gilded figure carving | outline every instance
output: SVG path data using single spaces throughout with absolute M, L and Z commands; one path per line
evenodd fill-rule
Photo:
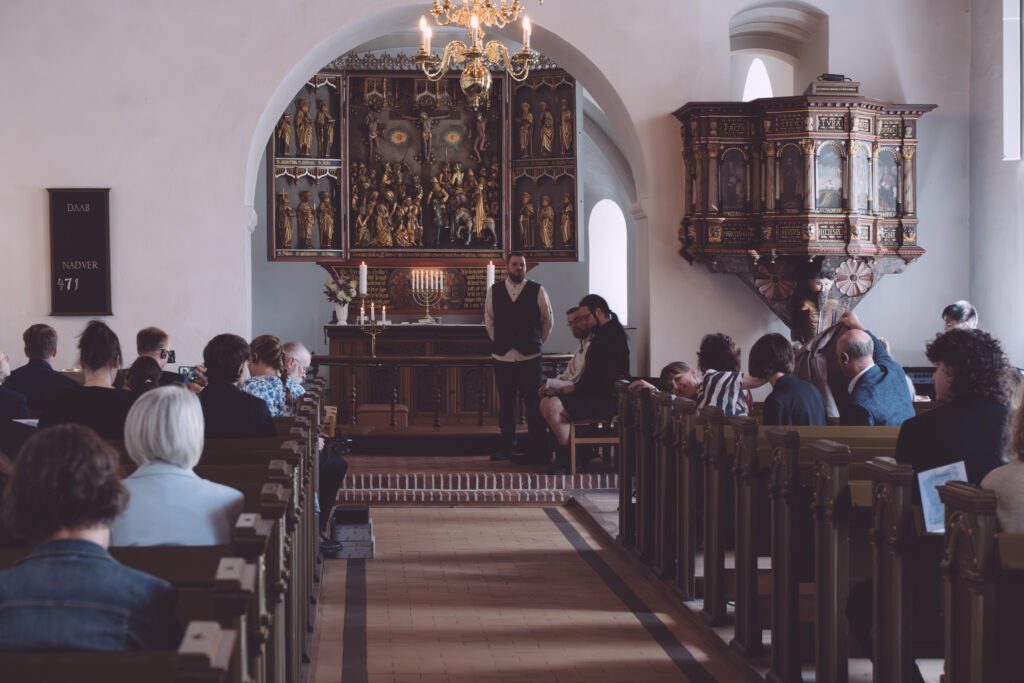
M 318 145 L 318 150 L 321 157 L 327 157 L 331 156 L 333 145 L 336 119 L 330 116 L 329 108 L 329 104 L 326 100 L 320 99 L 318 105 L 319 109 L 315 121 L 317 131 Z
M 553 154 L 555 128 L 553 115 L 549 110 L 548 102 L 542 101 L 538 105 L 539 109 L 541 140 L 541 154 L 544 156 L 549 156 Z
M 562 195 L 562 202 L 560 216 L 560 225 L 563 245 L 570 246 L 573 241 L 574 213 L 574 203 L 570 194 L 566 193 Z
M 391 247 L 393 244 L 393 238 L 391 220 L 393 214 L 393 210 L 386 201 L 381 201 L 376 204 L 376 210 L 373 225 L 374 235 L 369 245 L 376 247 Z
M 312 156 L 313 132 L 313 120 L 310 114 L 310 100 L 302 99 L 297 102 L 297 108 L 295 118 L 295 125 L 297 149 L 298 156 Z
M 286 112 L 282 116 L 276 128 L 275 136 L 277 143 L 277 155 L 288 155 L 292 140 L 292 115 Z
M 373 113 L 368 113 L 364 122 L 366 127 L 367 143 L 368 159 L 370 163 L 374 163 L 374 160 L 377 155 L 379 138 L 381 131 L 381 123 Z
M 334 247 L 335 220 L 335 208 L 333 207 L 331 193 L 328 191 L 323 191 L 319 193 L 320 202 L 317 211 L 320 229 L 320 248 L 325 249 Z
M 294 208 L 296 212 L 299 237 L 299 248 L 308 249 L 313 247 L 313 233 L 316 217 L 313 205 L 311 191 L 304 191 L 299 194 L 300 200 L 299 204 Z
M 560 132 L 561 150 L 564 155 L 568 155 L 572 153 L 574 140 L 574 126 L 573 122 L 574 116 L 567 98 L 561 98 L 560 103 Z
M 287 192 L 280 192 L 278 198 L 276 212 L 277 244 L 278 248 L 291 248 L 293 245 L 293 222 L 295 215 L 295 211 L 290 203 L 289 197 Z
M 545 194 L 541 196 L 539 214 L 540 231 L 541 241 L 544 247 L 549 249 L 554 248 L 555 210 L 552 204 L 552 199 L 549 195 Z
M 524 192 L 522 195 L 521 206 L 518 218 L 518 223 L 521 248 L 528 249 L 534 248 L 534 220 L 536 212 L 532 202 L 532 196 L 530 192 Z
M 487 119 L 483 112 L 476 112 L 474 122 L 474 130 L 473 153 L 478 163 L 483 161 L 483 153 L 486 151 L 488 143 L 487 138 Z
M 357 231 L 356 246 L 369 246 L 372 239 L 370 231 L 370 222 L 367 213 L 367 207 L 361 204 L 358 208 L 358 214 L 355 220 L 355 224 Z
M 520 156 L 525 157 L 533 156 L 533 135 L 534 117 L 532 112 L 531 105 L 527 102 L 522 102 L 520 114 L 518 121 L 518 136 Z

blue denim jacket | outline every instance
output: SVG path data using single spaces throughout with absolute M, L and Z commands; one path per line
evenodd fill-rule
M 174 611 L 175 589 L 165 581 L 122 565 L 100 546 L 84 540 L 66 539 L 44 542 L 14 566 L 0 573 L 0 650 L 175 650 L 180 642 L 180 631 Z

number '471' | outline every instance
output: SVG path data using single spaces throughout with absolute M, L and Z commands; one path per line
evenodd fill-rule
M 62 292 L 71 292 L 78 291 L 79 287 L 79 277 L 72 278 L 58 278 L 57 281 L 58 290 Z

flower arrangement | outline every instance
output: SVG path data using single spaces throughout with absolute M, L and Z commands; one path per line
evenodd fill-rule
M 324 292 L 328 301 L 338 304 L 344 305 L 350 303 L 357 295 L 358 280 L 352 279 L 346 281 L 335 274 L 330 278 L 325 281 L 325 288 Z

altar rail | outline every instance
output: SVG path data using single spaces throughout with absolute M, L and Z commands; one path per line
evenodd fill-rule
M 362 375 L 364 381 L 374 381 L 369 373 L 373 370 L 386 370 L 390 380 L 390 426 L 397 427 L 397 408 L 401 401 L 403 382 L 400 371 L 407 369 L 428 369 L 433 371 L 432 395 L 433 399 L 433 428 L 440 429 L 445 411 L 444 378 L 447 370 L 474 369 L 491 375 L 492 380 L 489 384 L 482 380 L 476 382 L 476 425 L 484 427 L 488 392 L 493 390 L 493 367 L 496 362 L 490 355 L 422 355 L 374 357 L 362 355 L 357 356 L 317 355 L 312 358 L 311 367 L 315 375 L 321 367 L 342 368 L 350 370 L 342 374 L 332 373 L 332 378 L 348 378 L 347 386 L 331 386 L 332 397 L 338 406 L 339 413 L 352 425 L 358 425 L 359 380 Z M 572 354 L 544 354 L 542 358 L 543 369 L 546 376 L 554 376 L 571 360 Z M 405 386 L 407 397 L 419 386 Z M 519 415 L 521 422 L 525 420 L 525 412 L 520 405 Z

